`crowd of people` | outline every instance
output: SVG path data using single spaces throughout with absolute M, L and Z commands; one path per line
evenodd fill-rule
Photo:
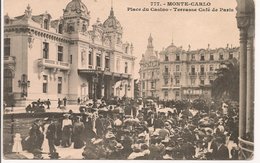
M 57 158 L 59 152 L 55 146 L 60 146 L 67 148 L 72 146 L 76 149 L 82 149 L 82 155 L 83 159 L 102 159 L 157 160 L 219 160 L 238 159 L 238 108 L 229 107 L 227 112 L 223 112 L 223 108 L 212 110 L 196 109 L 190 105 L 182 109 L 175 108 L 175 105 L 157 105 L 152 102 L 144 104 L 133 100 L 124 99 L 115 103 L 115 105 L 110 105 L 103 100 L 97 107 L 90 104 L 80 107 L 80 113 L 74 113 L 70 110 L 68 113 L 64 113 L 62 118 L 52 117 L 44 119 L 37 119 L 32 125 L 27 142 L 27 150 L 33 152 L 41 150 L 44 138 L 45 136 L 48 141 L 50 157 Z

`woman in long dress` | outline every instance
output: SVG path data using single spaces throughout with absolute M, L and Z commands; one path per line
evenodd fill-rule
M 18 133 L 16 133 L 14 138 L 14 142 L 12 150 L 12 152 L 20 154 L 18 153 L 22 152 L 22 144 L 21 143 L 22 139 L 20 134 Z
M 80 117 L 77 117 L 76 121 L 73 126 L 73 132 L 74 148 L 77 149 L 82 148 L 84 145 L 83 136 L 84 130 L 84 126 L 83 122 L 80 121 Z

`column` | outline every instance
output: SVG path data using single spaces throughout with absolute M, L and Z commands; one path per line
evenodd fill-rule
M 92 59 L 93 63 L 92 66 L 93 64 L 93 69 L 96 69 L 97 64 L 96 63 L 96 51 L 97 51 L 93 46 L 93 50 Z
M 246 71 L 247 67 L 247 61 L 246 63 L 247 57 L 247 32 L 246 28 L 240 28 L 240 76 L 239 83 L 240 81 L 239 89 L 240 93 L 239 91 L 239 137 L 244 137 L 246 132 L 246 101 L 247 99 L 246 92 L 247 94 L 246 89 L 247 84 L 246 79 L 247 75 Z
M 104 97 L 105 95 L 105 83 L 106 83 L 104 74 L 102 74 L 101 79 L 102 80 L 101 85 L 101 97 Z
M 105 57 L 106 53 L 107 52 L 103 51 L 101 53 L 101 69 L 104 70 L 105 70 Z
M 253 42 L 253 37 L 249 37 L 247 41 L 247 100 L 246 109 L 247 107 L 246 113 L 247 117 L 246 126 L 246 132 L 248 132 L 253 133 L 254 125 L 254 50 L 253 46 L 254 40 Z

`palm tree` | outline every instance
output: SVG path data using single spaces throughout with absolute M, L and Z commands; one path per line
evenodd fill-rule
M 215 98 L 220 98 L 224 96 L 225 95 L 231 99 L 232 100 L 238 101 L 239 99 L 239 64 L 237 59 L 233 58 L 233 59 L 222 62 L 219 69 L 217 69 L 216 74 L 217 77 L 212 84 L 212 97 Z

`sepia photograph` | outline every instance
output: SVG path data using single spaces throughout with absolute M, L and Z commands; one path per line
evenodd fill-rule
M 5 161 L 36 160 L 191 160 L 195 161 L 202 160 L 254 160 L 255 146 L 255 67 L 255 0 L 144 0 L 2 0 L 1 29 L 1 110 L 1 158 Z

